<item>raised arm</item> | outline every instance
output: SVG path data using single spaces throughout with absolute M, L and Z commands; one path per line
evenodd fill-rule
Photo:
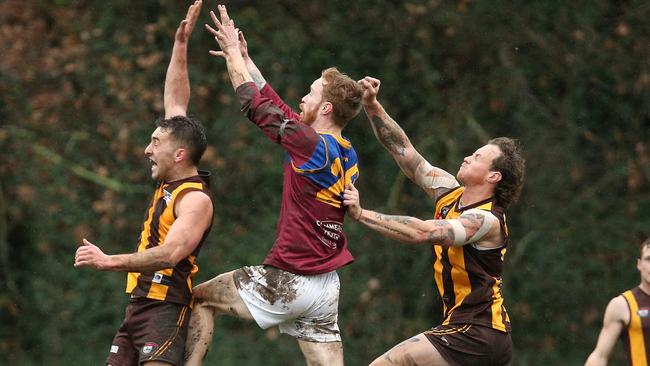
M 241 53 L 247 68 L 255 84 L 260 91 L 262 95 L 271 99 L 271 102 L 277 106 L 283 111 L 285 118 L 290 119 L 299 120 L 300 118 L 299 112 L 297 113 L 287 104 L 284 101 L 266 81 L 258 68 L 250 56 L 247 42 L 242 31 L 239 31 L 239 44 Z
M 209 13 L 217 30 L 206 24 L 205 27 L 214 37 L 221 49 L 221 51 L 210 50 L 211 55 L 223 57 L 226 61 L 227 67 L 233 87 L 236 91 L 238 87 L 247 82 L 252 82 L 253 80 L 247 68 L 240 49 L 239 34 L 239 30 L 235 28 L 234 21 L 229 18 L 225 5 L 218 5 L 218 9 L 221 19 L 218 19 L 213 10 Z
M 599 335 L 597 343 L 595 348 L 586 361 L 585 366 L 606 366 L 618 339 L 629 322 L 629 311 L 627 303 L 623 296 L 617 296 L 611 300 L 606 309 L 603 323 L 603 327 Z
M 166 236 L 164 244 L 140 252 L 128 254 L 106 255 L 99 247 L 83 238 L 83 244 L 77 249 L 74 267 L 91 267 L 99 270 L 129 272 L 141 272 L 154 271 L 173 267 L 180 261 L 193 253 L 210 224 L 213 209 L 211 201 L 205 193 L 197 191 L 191 191 L 176 199 L 175 213 L 177 217 Z
M 443 170 L 433 166 L 416 150 L 403 130 L 388 114 L 376 98 L 380 87 L 380 80 L 370 77 L 366 77 L 358 82 L 364 87 L 363 104 L 374 133 L 378 140 L 391 154 L 405 175 L 435 199 L 449 190 L 459 186 L 454 176 Z
M 164 89 L 164 100 L 165 118 L 169 118 L 180 115 L 186 116 L 190 97 L 190 86 L 187 65 L 187 56 L 188 42 L 200 12 L 202 0 L 196 0 L 189 8 L 186 17 L 181 22 L 175 34 L 175 39 L 172 51 L 172 54 L 166 75 Z
M 267 83 L 260 71 L 256 65 L 253 61 L 248 52 L 248 45 L 246 40 L 242 31 L 238 32 L 239 39 L 240 51 L 245 63 L 246 67 L 259 90 L 262 90 Z
M 370 228 L 387 237 L 407 243 L 449 246 L 460 246 L 473 243 L 479 244 L 485 248 L 496 248 L 502 245 L 502 237 L 501 228 L 496 217 L 489 212 L 477 209 L 465 211 L 458 219 L 434 220 L 421 220 L 413 217 L 388 215 L 361 208 L 360 203 L 359 193 L 353 185 L 349 185 L 344 191 L 344 203 L 348 208 L 348 215 Z

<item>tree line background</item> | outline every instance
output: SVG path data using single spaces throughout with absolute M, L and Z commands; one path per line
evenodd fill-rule
M 356 1 L 241 1 L 226 2 L 237 25 L 245 32 L 251 54 L 270 84 L 295 108 L 321 70 L 333 65 L 357 79 L 369 74 L 382 80 L 379 99 L 412 139 L 417 149 L 434 165 L 455 173 L 462 159 L 492 137 L 504 135 L 521 140 L 527 160 L 527 178 L 521 201 L 510 208 L 511 245 L 506 258 L 504 294 L 513 325 L 514 365 L 581 365 L 594 347 L 608 299 L 638 284 L 638 244 L 650 235 L 650 2 L 638 0 L 540 1 L 470 0 Z M 126 302 L 124 274 L 72 268 L 75 248 L 85 236 L 111 254 L 133 251 L 153 186 L 144 153 L 155 118 L 163 115 L 163 82 L 176 28 L 190 1 L 3 0 L 0 9 L 0 365 L 103 365 L 110 342 L 122 319 Z M 210 143 L 201 165 L 214 173 L 215 224 L 199 258 L 198 283 L 246 264 L 260 264 L 273 241 L 280 204 L 282 149 L 270 142 L 240 114 L 223 60 L 207 55 L 217 45 L 202 27 L 217 4 L 207 0 L 190 43 L 191 113 L 204 122 Z M 384 238 L 348 220 L 346 230 L 356 262 L 339 271 L 342 284 L 339 318 L 347 365 L 365 365 L 396 343 L 440 322 L 440 302 L 433 286 L 430 246 L 407 246 Z M 384 212 L 430 218 L 435 205 L 401 173 L 389 154 L 377 142 L 363 112 L 345 130 L 359 154 L 361 176 L 358 185 L 365 206 Z M 293 338 L 233 319 L 220 319 L 206 365 L 300 365 L 305 364 Z M 621 364 L 624 359 L 620 344 L 611 364 Z

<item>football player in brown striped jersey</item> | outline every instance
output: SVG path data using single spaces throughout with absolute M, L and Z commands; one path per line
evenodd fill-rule
M 158 185 L 145 215 L 145 219 L 135 253 L 112 255 L 107 255 L 97 246 L 85 239 L 76 252 L 74 267 L 88 267 L 101 270 L 128 272 L 126 292 L 130 294 L 130 299 L 122 325 L 114 337 L 106 363 L 113 366 L 160 365 L 182 365 L 184 360 L 184 346 L 192 307 L 192 278 L 197 271 L 196 258 L 212 224 L 213 206 L 209 188 L 209 173 L 198 170 L 198 164 L 206 148 L 207 142 L 203 126 L 197 121 L 187 116 L 190 92 L 187 64 L 188 41 L 200 12 L 202 1 L 197 0 L 189 7 L 186 17 L 178 27 L 164 86 L 164 101 L 165 117 L 156 121 L 156 128 L 144 153 L 151 163 L 151 175 Z
M 631 366 L 645 366 L 649 364 L 650 356 L 650 237 L 641 244 L 640 256 L 637 260 L 637 268 L 640 272 L 641 282 L 638 286 L 615 297 L 609 303 L 605 311 L 602 329 L 595 348 L 586 361 L 585 366 L 603 366 L 607 365 L 617 340 L 621 338 Z
M 386 112 L 376 98 L 381 83 L 378 79 L 367 77 L 358 82 L 365 88 L 363 103 L 375 135 L 383 146 L 390 152 L 405 175 L 424 190 L 435 204 L 434 219 L 422 220 L 413 217 L 387 215 L 361 208 L 359 193 L 351 183 L 344 192 L 344 202 L 348 207 L 348 215 L 370 228 L 388 237 L 408 243 L 432 245 L 435 260 L 433 266 L 436 287 L 443 301 L 443 320 L 442 324 L 402 342 L 374 361 L 371 365 L 509 365 L 512 354 L 512 344 L 510 336 L 510 321 L 503 302 L 501 273 L 508 242 L 508 231 L 505 208 L 516 200 L 523 184 L 525 163 L 516 141 L 505 137 L 493 139 L 464 159 L 455 177 L 451 174 L 430 164 L 413 146 L 404 131 Z

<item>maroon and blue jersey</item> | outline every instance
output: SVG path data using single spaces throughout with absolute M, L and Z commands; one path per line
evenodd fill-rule
M 343 204 L 343 191 L 346 185 L 355 182 L 359 175 L 357 156 L 349 140 L 341 136 L 317 132 L 310 126 L 300 122 L 300 116 L 287 106 L 267 83 L 260 91 L 254 83 L 250 82 L 237 87 L 237 94 L 244 113 L 254 123 L 273 141 L 281 145 L 286 151 L 286 157 L 284 162 L 282 204 L 277 230 L 277 237 L 264 263 L 296 274 L 309 275 L 329 272 L 351 263 L 353 258 L 347 247 L 347 242 L 343 229 L 343 224 L 346 208 Z

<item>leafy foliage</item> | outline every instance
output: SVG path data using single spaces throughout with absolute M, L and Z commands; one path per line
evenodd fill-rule
M 461 159 L 492 136 L 506 135 L 521 139 L 527 154 L 527 183 L 521 200 L 509 213 L 513 242 L 507 258 L 505 278 L 506 303 L 513 323 L 516 365 L 581 364 L 594 346 L 606 301 L 639 281 L 634 265 L 638 244 L 650 234 L 650 67 L 650 7 L 647 2 L 471 1 L 279 1 L 271 2 L 239 1 L 228 8 L 247 38 L 252 55 L 273 86 L 294 106 L 321 70 L 334 64 L 357 79 L 369 74 L 382 79 L 380 99 L 429 161 L 454 173 Z M 5 1 L 0 3 L 0 147 L 3 153 L 0 168 L 0 363 L 28 365 L 96 364 L 103 362 L 110 341 L 124 313 L 124 275 L 73 269 L 71 256 L 82 237 L 91 238 L 110 253 L 132 251 L 152 186 L 142 153 L 156 117 L 162 115 L 162 87 L 174 32 L 187 4 L 171 1 Z M 282 150 L 267 140 L 239 112 L 223 61 L 206 54 L 217 45 L 198 26 L 190 43 L 191 112 L 208 127 L 210 145 L 202 164 L 215 174 L 216 219 L 213 231 L 199 258 L 198 282 L 243 265 L 260 263 L 273 241 L 280 203 Z M 340 320 L 347 364 L 365 364 L 396 343 L 439 322 L 439 301 L 433 290 L 429 247 L 406 248 L 349 222 L 346 226 L 356 263 L 340 271 L 342 287 Z M 359 153 L 362 170 L 359 185 L 365 206 L 392 213 L 431 217 L 433 203 L 402 176 L 392 159 L 375 140 L 362 114 L 346 131 Z M 304 365 L 294 340 L 230 318 L 219 322 L 207 364 Z M 205 8 L 200 21 L 210 21 Z

